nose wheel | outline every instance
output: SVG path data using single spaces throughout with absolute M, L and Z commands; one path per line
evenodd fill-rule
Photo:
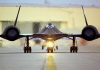
M 53 47 L 47 47 L 47 53 L 50 53 L 50 50 L 52 54 L 53 52 Z

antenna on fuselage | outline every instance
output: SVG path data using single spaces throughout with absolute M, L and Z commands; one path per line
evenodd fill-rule
M 85 15 L 83 6 L 81 4 L 83 12 L 86 24 L 88 27 L 88 23 Z
M 17 21 L 20 9 L 21 5 L 20 4 L 19 8 L 16 18 L 15 23 L 14 21 L 14 26 L 16 26 Z

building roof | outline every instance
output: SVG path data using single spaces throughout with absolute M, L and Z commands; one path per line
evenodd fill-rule
M 23 7 L 81 7 L 81 5 L 75 4 L 41 4 L 29 3 L 0 3 L 0 7 L 16 7 L 21 5 Z M 82 5 L 85 7 L 98 7 L 100 6 L 96 6 L 94 5 L 90 6 Z

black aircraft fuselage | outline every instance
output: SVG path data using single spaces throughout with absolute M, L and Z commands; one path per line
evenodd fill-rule
M 48 45 L 50 48 L 47 48 L 47 52 L 51 51 L 53 54 L 53 48 L 54 44 L 53 46 L 54 41 L 55 41 L 61 38 L 65 37 L 71 39 L 73 42 L 72 47 L 71 45 L 70 50 L 71 54 L 73 51 L 73 53 L 78 51 L 78 47 L 76 46 L 75 45 L 75 39 L 76 37 L 80 37 L 88 41 L 91 41 L 96 39 L 100 37 L 100 34 L 95 26 L 89 25 L 88 24 L 87 20 L 85 15 L 83 6 L 82 5 L 83 14 L 85 19 L 86 25 L 83 29 L 81 33 L 82 34 L 70 34 L 64 33 L 62 32 L 53 25 L 50 23 L 46 26 L 40 31 L 38 33 L 30 34 L 20 34 L 20 31 L 18 27 L 16 27 L 16 24 L 17 22 L 20 9 L 21 5 L 18 10 L 18 11 L 15 21 L 14 25 L 13 25 L 6 27 L 4 31 L 0 36 L 1 37 L 10 41 L 14 41 L 20 38 L 25 37 L 26 37 L 26 39 L 27 43 L 26 41 L 27 46 L 24 47 L 24 53 L 27 53 L 25 52 L 29 53 L 30 52 L 31 54 L 31 47 L 29 45 L 29 39 L 30 41 L 29 37 L 34 38 L 39 38 L 43 39 L 47 42 L 49 42 Z M 56 46 L 56 49 L 58 49 L 58 46 Z M 45 46 L 42 46 L 42 50 L 44 47 Z
M 67 37 L 67 34 L 64 33 L 58 30 L 53 24 L 49 23 L 49 24 L 45 26 L 42 30 L 35 34 L 34 37 L 37 36 L 35 37 L 41 38 L 45 40 L 50 40 L 50 39 L 54 40 L 54 41 L 63 37 Z

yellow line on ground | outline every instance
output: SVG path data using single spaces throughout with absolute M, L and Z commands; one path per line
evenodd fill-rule
M 46 70 L 56 70 L 56 65 L 53 58 L 53 54 L 52 53 L 48 53 L 47 56 L 47 61 Z

